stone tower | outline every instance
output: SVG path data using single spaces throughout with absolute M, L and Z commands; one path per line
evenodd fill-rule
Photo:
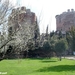
M 67 12 L 63 12 L 62 14 L 58 15 L 56 15 L 56 28 L 57 26 L 56 30 L 59 31 L 57 30 L 67 31 L 73 26 L 75 26 L 75 13 L 74 9 L 70 9 L 72 10 L 68 9 Z
M 38 46 L 38 42 L 40 34 L 39 32 L 39 28 L 37 22 L 36 16 L 35 13 L 31 12 L 31 10 L 30 9 L 26 9 L 26 7 L 20 7 L 16 9 L 13 9 L 8 19 L 8 27 L 9 39 L 11 37 L 15 39 L 16 40 L 14 40 L 9 44 L 11 45 L 18 46 L 19 44 L 19 46 L 22 50 L 26 50 L 29 49 L 28 45 L 29 47 L 30 45 L 30 49 L 34 49 L 35 46 Z

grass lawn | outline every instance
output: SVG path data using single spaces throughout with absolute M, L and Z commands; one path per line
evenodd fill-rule
M 49 59 L 23 59 L 13 60 L 15 59 L 11 60 L 4 60 L 0 61 L 0 73 L 7 72 L 7 74 L 5 75 L 75 75 L 75 60 L 62 59 L 62 61 L 58 61 L 58 59 L 56 58 L 53 58 Z M 0 74 L 0 75 L 4 75 L 2 74 Z

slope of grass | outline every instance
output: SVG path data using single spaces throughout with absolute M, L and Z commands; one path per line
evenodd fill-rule
M 75 75 L 75 60 L 73 60 L 63 59 L 62 61 L 58 61 L 58 59 L 56 58 L 52 58 L 50 59 L 25 59 L 11 60 L 4 60 L 0 61 L 0 72 L 7 72 L 7 74 L 5 75 Z

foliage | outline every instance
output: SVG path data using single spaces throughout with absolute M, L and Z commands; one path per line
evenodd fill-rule
M 54 31 L 53 30 L 50 34 L 50 38 L 51 37 L 54 35 Z
M 7 10 L 6 13 L 5 13 L 6 14 L 7 12 L 10 12 L 10 14 L 7 16 L 7 22 L 8 22 L 8 35 L 7 35 L 8 36 L 6 40 L 3 39 L 1 46 L 0 46 L 0 49 L 4 48 L 5 46 L 8 46 L 11 45 L 12 46 L 15 53 L 18 53 L 19 52 L 20 53 L 21 51 L 25 51 L 25 50 L 28 51 L 29 49 L 34 50 L 37 47 L 39 46 L 39 36 L 40 34 L 39 34 L 39 28 L 35 20 L 35 23 L 33 22 L 33 23 L 31 23 L 32 21 L 30 17 L 28 18 L 25 17 L 25 15 L 27 15 L 26 10 L 25 10 L 25 13 L 22 13 L 22 14 L 19 12 L 22 11 L 21 8 L 19 7 L 18 9 L 16 8 L 11 11 L 9 11 Z M 7 5 L 6 8 L 2 8 L 3 12 L 6 10 L 6 8 L 9 6 L 9 0 L 5 0 L 5 2 L 4 2 L 4 7 L 5 7 L 5 5 Z M 18 16 L 23 15 L 23 17 L 21 18 Z M 31 22 L 30 21 L 26 22 L 29 19 L 31 20 Z M 5 20 L 5 14 L 3 19 Z M 8 4 L 6 2 L 8 1 Z M 30 22 L 31 24 L 28 23 Z M 35 14 L 33 16 L 35 16 Z M 21 19 L 23 19 L 23 21 Z M 7 51 L 7 49 L 5 49 Z M 14 11 L 14 10 L 16 10 Z M 33 14 L 32 12 L 31 12 Z M 33 24 L 31 25 L 31 24 Z M 2 4 L 3 5 L 3 4 Z M 9 8 L 8 9 L 9 9 Z M 20 9 L 19 8 L 20 8 Z M 5 9 L 5 10 L 4 10 Z M 18 11 L 19 10 L 19 11 Z M 16 12 L 16 13 L 15 12 Z M 31 15 L 30 15 L 31 16 Z M 32 18 L 33 19 L 33 18 Z M 9 50 L 9 49 L 8 50 Z
M 63 39 L 59 39 L 61 40 L 58 40 L 58 42 L 56 42 L 55 46 L 55 50 L 58 56 L 59 56 L 59 60 L 61 61 L 61 56 L 64 51 L 68 48 L 67 41 Z
M 59 41 L 62 37 L 62 33 L 63 32 L 59 31 L 58 37 Z
M 58 40 L 58 38 L 56 37 L 58 37 L 53 30 L 50 34 L 49 43 L 50 46 L 52 51 L 55 51 L 55 44 Z
M 12 10 L 12 6 L 10 2 L 9 4 L 9 0 L 0 0 L 0 25 L 5 25 L 5 22 L 6 24 L 8 17 L 8 13 L 9 15 L 11 8 Z
M 14 38 L 14 40 L 9 43 L 14 47 L 15 45 L 14 51 L 15 49 L 15 52 L 19 51 L 18 52 L 24 51 L 33 50 L 39 47 L 39 39 L 40 41 L 39 36 L 40 36 L 39 32 L 39 28 L 35 20 L 34 19 L 35 22 L 32 21 L 33 18 L 33 16 L 35 16 L 35 14 L 33 15 L 32 16 L 31 18 L 29 17 L 27 17 L 32 15 L 31 14 L 34 14 L 32 13 L 32 11 L 30 15 L 29 13 L 25 10 L 24 11 L 26 12 L 22 13 L 21 11 L 22 11 L 20 8 L 19 6 L 18 10 L 16 7 L 15 12 L 12 11 L 9 17 L 9 22 L 8 20 L 9 29 L 8 27 L 9 31 L 11 28 L 9 27 L 12 27 L 12 34 L 14 35 L 9 35 L 9 38 Z M 23 15 L 23 17 L 20 18 L 20 15 Z M 28 13 L 29 15 L 27 16 L 24 15 L 27 15 Z M 10 34 L 11 34 L 10 30 L 9 33 Z M 25 8 L 24 6 L 23 8 Z M 15 13 L 16 12 L 18 13 Z M 15 18 L 17 19 L 14 19 Z
M 13 39 L 7 39 L 7 30 L 8 26 L 7 28 L 8 17 L 13 7 L 11 3 L 10 4 L 9 0 L 0 0 L 0 26 L 2 29 L 1 28 L 0 39 L 0 54 L 1 52 L 3 56 L 2 59 L 4 57 L 7 47 L 6 45 Z M 5 48 L 5 46 L 6 46 L 6 47 Z
M 63 39 L 59 40 L 58 41 L 55 45 L 55 48 L 56 52 L 62 53 L 64 51 L 68 48 L 67 41 Z
M 43 46 L 44 51 L 45 50 L 49 50 L 50 48 L 50 46 L 48 42 L 45 42 Z
M 68 43 L 72 50 L 73 51 L 75 51 L 75 27 L 71 27 L 70 31 L 68 33 L 67 31 L 66 38 Z
M 55 46 L 56 40 L 51 39 L 50 42 L 50 46 L 52 51 L 56 50 L 55 49 Z
M 52 38 L 51 36 L 49 41 L 51 49 L 51 50 L 55 52 L 59 57 L 60 55 L 60 61 L 61 59 L 61 54 L 62 56 L 61 52 L 62 54 L 67 48 L 68 50 L 68 44 L 65 38 L 65 35 L 64 37 L 61 31 L 58 32 L 60 33 L 55 32 L 55 33 L 52 32 L 51 35 L 53 33 Z

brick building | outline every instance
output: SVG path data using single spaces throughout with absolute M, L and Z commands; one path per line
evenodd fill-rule
M 74 9 L 70 9 L 72 10 L 68 9 L 67 12 L 63 12 L 62 14 L 58 15 L 56 15 L 56 26 L 57 28 L 56 29 L 57 31 L 62 30 L 63 31 L 67 31 L 73 26 L 75 26 L 75 13 Z

